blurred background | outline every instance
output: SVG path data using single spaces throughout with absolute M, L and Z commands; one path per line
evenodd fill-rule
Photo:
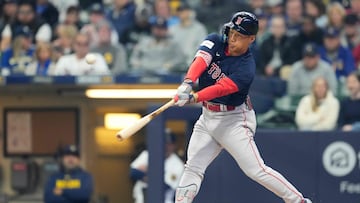
M 257 64 L 256 76 L 250 91 L 250 96 L 257 115 L 258 131 L 255 139 L 264 158 L 269 165 L 281 172 L 308 197 L 316 203 L 360 203 L 360 195 L 360 0 L 180 0 L 0 0 L 0 203 L 80 202 L 109 203 L 148 203 L 167 202 L 167 196 L 173 193 L 186 159 L 186 147 L 194 124 L 201 112 L 201 104 L 191 105 L 183 108 L 172 107 L 129 139 L 119 143 L 114 136 L 117 132 L 171 99 L 182 80 L 201 42 L 210 33 L 221 33 L 222 27 L 236 11 L 252 11 L 259 19 L 259 30 L 256 40 L 251 48 Z M 269 203 L 282 201 L 245 177 L 228 154 L 223 152 L 209 168 L 202 188 L 195 202 L 220 203 Z M 92 64 L 86 63 L 85 56 L 90 53 L 94 54 L 96 61 Z M 166 164 L 169 157 L 175 158 L 177 164 Z

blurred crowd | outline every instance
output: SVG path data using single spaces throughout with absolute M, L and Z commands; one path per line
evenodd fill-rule
M 184 73 L 191 62 L 198 46 L 209 32 L 221 32 L 222 27 L 236 11 L 242 10 L 254 12 L 259 20 L 259 30 L 256 41 L 251 48 L 256 59 L 258 77 L 275 78 L 287 81 L 287 95 L 299 98 L 295 120 L 299 129 L 308 130 L 329 130 L 339 128 L 347 131 L 360 129 L 360 77 L 357 72 L 360 67 L 360 0 L 205 0 L 112 0 L 97 0 L 93 1 L 79 0 L 1 0 L 0 24 L 1 75 L 72 75 L 147 74 Z M 87 64 L 84 57 L 89 53 L 94 53 L 96 57 L 95 63 Z

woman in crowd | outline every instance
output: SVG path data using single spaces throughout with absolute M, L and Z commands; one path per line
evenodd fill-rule
M 299 129 L 302 130 L 320 131 L 331 130 L 335 129 L 338 116 L 339 112 L 339 102 L 330 90 L 327 82 L 325 78 L 321 77 L 315 79 L 312 86 L 312 92 L 302 98 L 296 111 L 296 123 Z
M 34 61 L 27 66 L 25 73 L 27 75 L 32 75 L 30 76 L 37 75 L 44 76 L 53 75 L 55 67 L 55 63 L 52 60 L 52 48 L 50 44 L 48 43 L 39 43 L 36 48 L 35 52 Z

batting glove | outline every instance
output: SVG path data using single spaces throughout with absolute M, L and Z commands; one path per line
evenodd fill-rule
M 189 82 L 185 80 L 182 84 L 178 87 L 177 92 L 174 98 L 175 101 L 175 105 L 182 106 L 189 102 L 191 98 L 192 87 L 192 83 L 191 81 Z
M 194 94 L 186 94 L 180 93 L 182 94 L 178 94 L 174 97 L 175 103 L 175 105 L 182 106 L 186 105 L 184 104 L 196 103 L 196 98 Z

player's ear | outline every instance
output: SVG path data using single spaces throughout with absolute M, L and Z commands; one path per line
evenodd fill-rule
M 256 36 L 255 35 L 251 35 L 250 38 L 252 44 L 255 40 L 256 38 Z

